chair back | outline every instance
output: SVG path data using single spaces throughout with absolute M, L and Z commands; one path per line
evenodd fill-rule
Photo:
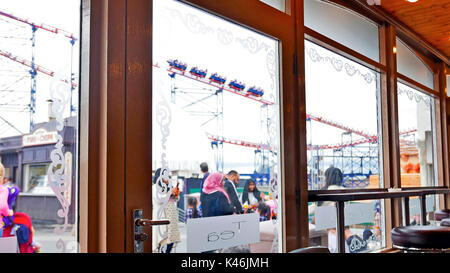
M 288 253 L 330 253 L 329 249 L 327 247 L 319 246 L 312 246 L 314 247 L 309 247 L 297 249 L 290 252 Z

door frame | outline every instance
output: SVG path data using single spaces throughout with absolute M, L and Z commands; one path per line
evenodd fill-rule
M 98 0 L 90 2 L 90 13 L 89 100 L 88 138 L 89 145 L 87 155 L 87 176 L 83 176 L 89 182 L 84 188 L 82 183 L 80 201 L 87 203 L 87 217 L 83 223 L 88 232 L 80 240 L 87 245 L 86 252 L 133 252 L 132 209 L 144 209 L 144 218 L 151 218 L 152 143 L 146 140 L 152 139 L 152 0 Z M 283 225 L 282 236 L 283 252 L 307 246 L 309 238 L 307 205 L 306 126 L 304 63 L 303 1 L 287 1 L 286 7 L 290 14 L 279 11 L 257 0 L 222 0 L 218 1 L 200 0 L 182 0 L 187 3 L 278 39 L 281 43 L 280 68 L 281 90 L 280 94 L 282 189 Z M 143 246 L 147 252 L 153 251 L 150 238 Z M 87 192 L 87 198 L 82 196 Z

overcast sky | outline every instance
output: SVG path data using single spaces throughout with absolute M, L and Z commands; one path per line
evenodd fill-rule
M 188 64 L 188 70 L 193 66 L 208 70 L 208 74 L 218 72 L 229 80 L 236 79 L 245 83 L 249 86 L 256 85 L 262 87 L 265 91 L 264 99 L 277 101 L 279 96 L 278 76 L 273 80 L 267 68 L 267 57 L 270 50 L 277 52 L 278 41 L 182 4 L 171 1 L 155 1 L 153 60 L 163 67 L 167 69 L 167 59 L 178 59 Z M 344 69 L 337 71 L 329 61 L 314 62 L 307 56 L 306 61 L 307 113 L 319 116 L 371 135 L 378 135 L 378 114 L 377 103 L 380 99 L 377 94 L 379 90 L 378 75 L 373 71 L 307 41 L 306 49 L 315 49 L 320 56 L 331 58 L 354 67 L 362 75 L 369 73 L 374 79 L 369 83 L 360 75 L 349 76 Z M 260 104 L 233 94 L 224 93 L 224 137 L 259 142 L 265 137 L 261 132 Z M 206 126 L 200 127 L 202 120 L 183 113 L 182 106 L 187 105 L 189 101 L 185 95 L 177 94 L 171 106 L 180 118 L 186 127 L 179 136 L 174 136 L 172 151 L 167 153 L 169 158 L 178 157 L 181 161 L 195 156 L 195 161 L 210 157 L 210 143 L 197 131 L 215 133 L 217 129 L 215 123 L 210 123 Z M 238 167 L 246 172 L 253 172 L 254 149 L 228 145 L 224 146 L 225 169 Z M 350 139 L 342 139 L 342 130 L 313 121 L 308 126 L 308 144 L 336 144 Z M 417 102 L 411 100 L 405 95 L 400 95 L 399 100 L 399 109 L 400 131 L 417 127 Z M 161 87 L 156 89 L 170 101 L 171 80 L 164 70 L 158 78 L 163 83 Z M 179 77 L 174 82 L 177 86 L 193 91 L 209 87 Z M 215 97 L 203 101 L 211 106 L 216 106 Z M 158 134 L 155 129 L 154 147 L 160 142 Z M 160 156 L 160 151 L 155 148 L 153 156 L 156 161 Z M 191 94 L 191 102 L 202 97 Z M 182 127 L 175 117 L 171 125 L 178 124 Z M 197 143 L 187 148 L 186 143 Z M 353 140 L 362 138 L 354 134 Z M 428 123 L 432 123 L 428 111 Z M 274 109 L 279 109 L 279 105 L 275 104 Z M 410 88 L 400 85 L 404 90 Z M 203 151 L 195 153 L 195 149 Z
M 272 71 L 267 67 L 278 69 L 278 65 L 267 66 L 274 60 L 278 61 L 278 44 L 276 40 L 182 4 L 166 0 L 155 0 L 153 61 L 167 69 L 167 59 L 178 59 L 188 64 L 188 70 L 193 66 L 208 70 L 208 74 L 216 72 L 230 80 L 235 79 L 245 83 L 247 87 L 255 85 L 265 91 L 264 99 L 276 102 L 272 109 L 278 112 L 279 84 L 278 70 Z M 344 71 L 338 72 L 327 62 L 312 62 L 308 57 L 306 61 L 307 113 L 321 116 L 373 135 L 377 134 L 377 81 L 368 83 L 361 77 L 347 75 Z M 172 126 L 178 126 L 177 132 L 173 129 L 170 158 L 182 161 L 191 158 L 195 165 L 204 158 L 209 161 L 212 155 L 210 143 L 205 136 L 206 132 L 213 134 L 218 133 L 216 120 L 199 126 L 212 117 L 196 117 L 186 114 L 182 107 L 205 96 L 191 93 L 190 95 L 177 94 L 172 105 L 174 115 Z M 63 29 L 79 37 L 79 6 L 80 0 L 7 0 L 0 1 L 0 10 L 39 24 L 43 23 Z M 267 137 L 261 126 L 261 103 L 225 92 L 223 98 L 223 137 L 256 142 L 266 141 Z M 29 132 L 29 113 L 13 112 L 3 105 L 9 103 L 13 108 L 29 104 L 30 77 L 26 74 L 29 69 L 0 57 L 0 88 L 6 89 L 11 83 L 18 82 L 11 88 L 16 92 L 0 91 L 0 115 L 12 123 L 22 132 Z M 36 34 L 36 63 L 55 72 L 62 72 L 69 77 L 71 64 L 78 77 L 78 41 L 75 45 L 72 60 L 69 39 L 39 30 Z M 31 59 L 30 26 L 0 17 L 0 31 L 0 48 L 26 59 Z M 253 172 L 254 149 L 225 144 L 224 153 L 226 168 L 241 168 L 243 172 Z M 308 129 L 308 144 L 332 144 L 340 142 L 342 131 L 313 121 Z M 37 82 L 37 94 L 36 123 L 46 121 L 51 77 L 38 73 Z M 400 97 L 399 107 L 400 131 L 417 127 L 417 116 L 409 114 L 417 112 L 417 103 L 405 101 Z M 163 83 L 158 90 L 171 103 L 171 81 L 164 69 L 160 69 L 157 79 Z M 315 48 L 320 55 L 334 57 L 357 67 L 361 73 L 373 72 L 329 51 L 306 42 L 307 48 Z M 210 87 L 178 77 L 176 84 L 180 89 L 195 91 Z M 203 100 L 205 107 L 189 108 L 194 111 L 215 110 L 216 96 Z M 17 131 L 0 122 L 0 136 L 18 135 Z M 155 130 L 154 145 L 161 140 Z M 154 149 L 154 159 L 160 158 L 158 149 Z M 188 149 L 185 143 L 195 143 L 194 148 Z M 77 97 L 74 91 L 73 103 L 77 104 Z M 66 117 L 70 113 L 67 106 Z
M 45 24 L 73 33 L 75 37 L 79 38 L 80 24 L 80 0 L 1 0 L 0 5 L 0 10 L 18 17 L 29 20 L 37 25 Z M 29 96 L 31 81 L 26 67 L 19 65 L 0 56 L 0 64 L 2 68 L 0 75 L 0 90 L 5 89 L 13 83 L 14 93 L 0 91 L 0 115 L 12 123 L 22 132 L 29 133 L 29 113 L 10 112 L 11 107 L 1 107 L 4 103 L 15 104 L 14 109 L 20 105 L 25 105 L 29 103 Z M 72 65 L 76 78 L 78 77 L 79 61 L 79 41 L 76 42 L 72 53 L 70 39 L 41 30 L 37 30 L 36 34 L 35 63 L 54 72 L 63 74 L 65 78 L 69 79 Z M 27 60 L 31 60 L 31 27 L 27 25 L 0 16 L 0 29 L 2 33 L 0 37 L 0 49 Z M 50 98 L 49 89 L 52 78 L 48 76 L 38 72 L 36 87 L 36 108 L 35 123 L 47 121 L 48 113 L 48 106 L 46 101 Z M 18 135 L 17 131 L 7 126 L 3 126 L 0 120 L 0 136 Z M 77 90 L 74 90 L 73 103 L 77 105 Z M 69 116 L 69 105 L 66 110 L 65 116 Z M 9 71 L 21 71 L 21 73 L 13 73 Z M 27 77 L 20 80 L 23 76 Z

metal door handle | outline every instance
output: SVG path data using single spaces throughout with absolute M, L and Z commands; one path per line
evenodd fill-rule
M 157 220 L 141 219 L 137 219 L 135 223 L 137 227 L 138 226 L 153 226 L 162 225 L 166 225 L 170 224 L 170 221 L 166 219 L 161 220 Z
M 142 253 L 144 250 L 144 242 L 149 238 L 148 234 L 143 232 L 143 228 L 145 227 L 149 227 L 163 225 L 167 225 L 171 223 L 168 219 L 157 220 L 143 219 L 143 210 L 141 209 L 135 209 L 137 210 L 133 210 L 133 215 L 134 245 L 134 252 L 137 253 Z

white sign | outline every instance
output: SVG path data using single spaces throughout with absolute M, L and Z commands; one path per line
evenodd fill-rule
M 259 213 L 250 213 L 248 214 L 244 214 L 224 216 L 209 217 L 203 218 L 187 219 L 187 253 L 195 253 L 232 247 L 247 244 L 258 242 L 260 241 L 259 220 Z
M 17 238 L 16 236 L 13 236 L 9 237 L 4 237 L 0 238 L 0 253 L 18 253 L 18 243 Z
M 57 137 L 58 133 L 55 131 L 48 132 L 44 129 L 38 129 L 32 134 L 23 136 L 23 146 L 33 146 L 40 145 L 53 144 L 57 142 Z
M 375 221 L 375 205 L 374 201 L 369 203 L 360 203 L 346 204 L 344 210 L 344 215 L 345 225 L 351 225 L 365 223 L 371 223 Z M 315 209 L 315 230 L 323 230 L 331 228 L 336 228 L 336 206 L 320 206 Z

